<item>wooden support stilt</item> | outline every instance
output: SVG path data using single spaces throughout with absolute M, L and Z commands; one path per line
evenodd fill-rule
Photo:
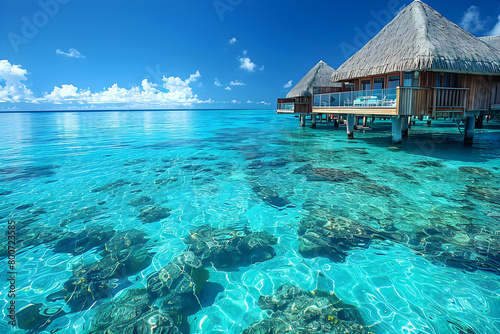
M 339 124 L 344 124 L 344 120 L 343 115 L 339 115 Z
M 394 145 L 401 145 L 402 143 L 402 131 L 401 127 L 402 123 L 401 117 L 397 116 L 396 117 L 392 117 L 392 141 Z
M 305 115 L 306 114 L 302 113 L 300 115 L 300 122 L 302 127 L 305 127 Z
M 350 114 L 348 114 L 347 117 L 347 135 L 348 139 L 353 139 L 354 137 L 354 131 L 355 121 L 356 119 L 354 115 Z
M 464 144 L 468 146 L 470 146 L 473 144 L 473 140 L 475 123 L 475 118 L 474 116 L 470 116 L 465 118 L 465 131 Z
M 419 121 L 423 121 L 423 115 L 419 115 L 418 118 Z
M 312 128 L 316 128 L 316 119 L 317 115 L 313 113 L 311 115 Z
M 338 128 L 339 126 L 339 121 L 336 119 L 333 120 L 334 124 L 334 128 Z
M 367 117 L 363 117 L 363 127 L 367 127 Z
M 411 116 L 409 117 L 408 118 L 408 129 L 411 129 L 412 123 L 414 124 L 414 121 L 412 121 L 412 116 Z
M 402 116 L 401 119 L 401 126 L 402 136 L 404 137 L 408 137 L 409 131 L 409 126 L 408 117 L 406 116 Z

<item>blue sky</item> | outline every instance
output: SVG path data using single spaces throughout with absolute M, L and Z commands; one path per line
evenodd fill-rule
M 209 0 L 0 0 L 0 111 L 17 110 L 148 108 L 238 108 L 273 109 L 277 98 L 285 95 L 311 67 L 321 59 L 336 69 L 411 1 L 403 0 L 375 1 Z M 428 0 L 428 4 L 449 19 L 478 36 L 500 34 L 500 2 L 460 0 L 452 1 Z

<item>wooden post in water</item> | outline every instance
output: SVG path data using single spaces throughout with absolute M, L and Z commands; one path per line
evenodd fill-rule
M 354 129 L 356 117 L 354 115 L 350 114 L 348 114 L 347 117 L 347 135 L 348 139 L 353 139 L 354 137 Z
M 464 143 L 466 146 L 470 146 L 473 144 L 473 140 L 475 123 L 475 118 L 474 116 L 470 116 L 465 118 L 465 132 Z
M 338 119 L 335 119 L 333 120 L 334 124 L 334 128 L 338 128 L 339 127 L 339 123 Z
M 402 116 L 401 118 L 402 136 L 404 137 L 408 137 L 409 131 L 409 123 L 408 116 Z
M 300 119 L 301 127 L 305 127 L 305 114 L 303 113 L 300 114 Z
M 365 117 L 367 116 L 363 117 L 363 127 L 366 127 L 367 125 L 367 117 Z
M 430 116 L 427 116 L 427 122 L 426 126 L 429 127 L 431 126 L 431 120 Z
M 402 144 L 402 126 L 401 128 L 402 122 L 401 117 L 397 116 L 393 117 L 392 118 L 392 140 L 393 144 L 398 146 Z
M 317 115 L 313 113 L 311 113 L 311 116 L 312 128 L 316 128 L 316 117 Z

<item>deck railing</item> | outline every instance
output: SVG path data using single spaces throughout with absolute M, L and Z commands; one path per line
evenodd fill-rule
M 438 111 L 455 110 L 460 109 L 464 111 L 466 110 L 467 100 L 467 96 L 470 89 L 468 88 L 458 88 L 438 87 L 434 87 L 433 90 L 434 90 L 432 108 L 434 115 Z
M 294 111 L 294 107 L 295 103 L 278 103 L 277 106 L 277 110 L 290 111 Z
M 387 107 L 396 108 L 397 90 L 395 87 L 390 89 L 384 89 L 361 91 L 356 91 L 336 93 L 322 94 L 314 95 L 314 102 L 313 107 L 318 108 L 346 107 L 353 108 Z
M 335 109 L 335 112 L 358 110 L 372 109 L 382 113 L 386 108 L 388 113 L 393 112 L 399 115 L 409 116 L 412 115 L 430 115 L 431 111 L 435 117 L 436 111 L 445 112 L 457 112 L 465 111 L 469 88 L 425 87 L 396 87 L 398 88 L 363 91 L 357 91 L 314 95 L 314 101 L 313 106 L 316 110 L 321 109 Z
M 398 87 L 398 93 L 397 114 L 403 116 L 420 115 L 424 115 L 428 114 L 431 100 L 432 88 L 412 87 Z

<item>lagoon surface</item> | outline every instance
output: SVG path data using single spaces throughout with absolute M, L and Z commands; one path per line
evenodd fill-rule
M 16 298 L 8 298 L 9 285 L 0 285 L 0 306 L 5 317 L 9 301 L 15 300 L 19 330 L 8 326 L 6 317 L 0 323 L 0 332 L 25 333 L 127 333 L 150 325 L 150 333 L 239 333 L 253 325 L 256 332 L 272 325 L 280 332 L 310 332 L 313 325 L 333 334 L 339 325 L 355 333 L 500 333 L 500 123 L 490 122 L 475 133 L 474 146 L 466 148 L 455 124 L 436 121 L 430 129 L 418 120 L 400 149 L 391 146 L 390 121 L 376 121 L 374 130 L 355 133 L 355 140 L 347 140 L 345 128 L 334 129 L 332 123 L 319 123 L 316 129 L 301 128 L 297 118 L 268 111 L 199 110 L 191 111 L 0 113 L 0 220 L 2 231 L 8 231 L 8 221 L 16 222 Z M 0 272 L 5 283 L 8 267 L 7 236 L 3 233 L 0 256 Z M 294 291 L 283 298 L 283 290 Z M 289 304 L 277 303 L 285 298 Z

